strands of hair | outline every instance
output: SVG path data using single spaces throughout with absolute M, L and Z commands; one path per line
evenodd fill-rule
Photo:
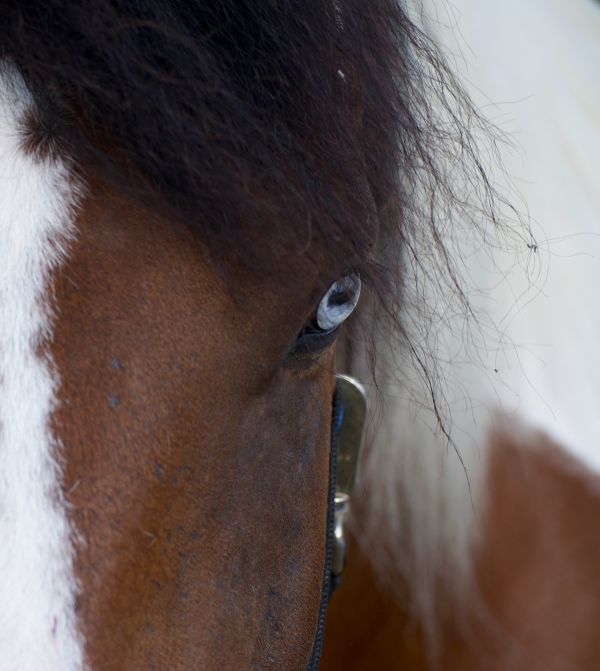
M 98 0 L 94 2 L 7 0 L 0 26 L 0 58 L 16 64 L 36 99 L 36 116 L 24 140 L 30 151 L 67 154 L 79 172 L 188 224 L 206 241 L 216 260 L 224 264 L 233 258 L 261 275 L 271 272 L 272 255 L 301 254 L 315 240 L 332 268 L 357 268 L 376 297 L 375 316 L 385 340 L 397 336 L 402 362 L 420 375 L 448 441 L 452 441 L 444 410 L 444 390 L 436 373 L 435 343 L 420 335 L 449 312 L 470 311 L 461 280 L 462 256 L 451 244 L 461 230 L 481 245 L 500 245 L 507 230 L 496 218 L 497 193 L 487 177 L 486 164 L 495 160 L 494 136 L 461 90 L 444 61 L 399 0 L 292 0 L 288 2 L 235 0 Z
M 61 147 L 73 156 L 80 170 L 187 222 L 208 240 L 216 255 L 234 255 L 261 271 L 266 252 L 295 253 L 315 238 L 324 240 L 334 264 L 359 266 L 364 275 L 381 281 L 384 266 L 397 270 L 397 247 L 384 259 L 372 250 L 377 241 L 404 242 L 414 250 L 414 233 L 430 226 L 434 242 L 437 236 L 433 211 L 439 199 L 449 208 L 465 205 L 447 182 L 448 171 L 460 167 L 481 189 L 481 203 L 489 214 L 491 187 L 484 180 L 467 125 L 475 116 L 441 60 L 395 0 L 296 1 L 291 3 L 230 1 L 109 1 L 90 4 L 55 0 L 43 2 L 11 1 L 4 6 L 0 38 L 0 56 L 14 61 L 35 94 L 39 115 L 34 136 L 48 147 Z M 442 120 L 431 112 L 433 99 L 450 113 Z

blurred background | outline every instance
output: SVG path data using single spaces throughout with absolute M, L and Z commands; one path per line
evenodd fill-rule
M 525 227 L 516 248 L 498 241 L 464 259 L 472 290 L 470 298 L 499 330 L 495 344 L 488 339 L 488 352 L 482 356 L 488 371 L 493 371 L 491 386 L 507 411 L 527 414 L 527 422 L 548 432 L 594 469 L 600 469 L 600 414 L 597 409 L 600 398 L 600 185 L 600 2 L 589 0 L 428 0 L 414 4 L 414 17 L 440 46 L 452 69 L 458 74 L 480 112 L 498 128 L 496 146 L 503 169 L 483 149 L 482 164 L 491 166 L 490 177 L 518 212 L 505 208 L 505 221 Z

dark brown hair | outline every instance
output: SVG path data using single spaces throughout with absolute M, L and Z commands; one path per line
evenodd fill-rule
M 476 149 L 475 134 L 482 124 L 437 52 L 397 0 L 43 0 L 10 0 L 3 5 L 0 29 L 0 57 L 15 63 L 28 82 L 37 101 L 38 148 L 56 147 L 70 155 L 79 169 L 186 222 L 207 240 L 216 256 L 234 255 L 260 272 L 268 272 L 268 253 L 293 253 L 306 248 L 311 239 L 319 239 L 335 267 L 356 266 L 387 301 L 390 314 L 399 315 L 397 301 L 403 300 L 402 284 L 414 277 L 410 267 L 436 273 L 460 296 L 460 286 L 441 231 L 459 219 L 477 226 L 482 219 L 494 220 L 494 195 Z

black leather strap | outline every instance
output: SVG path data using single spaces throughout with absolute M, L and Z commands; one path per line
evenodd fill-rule
M 337 453 L 337 442 L 343 420 L 344 412 L 343 404 L 338 394 L 334 394 L 333 403 L 331 436 L 327 517 L 326 536 L 326 550 L 322 592 L 316 635 L 311 658 L 307 667 L 307 671 L 318 671 L 322 649 L 326 618 L 327 607 L 333 590 L 335 586 L 332 580 L 332 565 L 334 545 L 336 475 Z

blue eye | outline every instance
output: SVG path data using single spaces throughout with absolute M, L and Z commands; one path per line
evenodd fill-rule
M 354 310 L 359 300 L 361 288 L 361 282 L 358 274 L 352 274 L 344 277 L 333 283 L 322 299 L 318 307 L 316 321 L 318 328 L 324 331 L 328 331 L 338 327 L 347 319 Z
M 292 354 L 303 353 L 308 354 L 321 351 L 333 343 L 337 335 L 338 329 L 354 310 L 360 297 L 361 282 L 358 274 L 352 274 L 343 277 L 332 284 L 321 300 L 317 309 L 316 317 L 304 327 L 297 339 L 291 352 Z

